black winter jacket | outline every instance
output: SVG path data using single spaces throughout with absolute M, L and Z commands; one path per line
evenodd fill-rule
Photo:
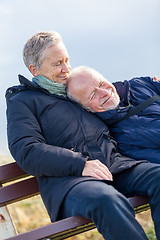
M 116 143 L 110 136 L 107 126 L 95 115 L 86 111 L 78 104 L 66 98 L 51 94 L 41 88 L 35 83 L 31 82 L 22 76 L 19 76 L 21 85 L 17 86 L 8 89 L 6 94 L 7 104 L 7 121 L 8 141 L 10 152 L 21 168 L 28 173 L 36 176 L 39 183 L 39 189 L 43 200 L 52 221 L 57 219 L 59 209 L 64 198 L 68 191 L 75 185 L 82 181 L 94 180 L 90 177 L 82 177 L 82 173 L 86 160 L 98 159 L 107 166 L 114 175 L 141 162 L 123 156 L 116 152 Z

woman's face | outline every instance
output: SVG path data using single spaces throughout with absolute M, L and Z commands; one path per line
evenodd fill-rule
M 57 83 L 60 83 L 65 85 L 70 73 L 71 69 L 70 63 L 69 60 L 69 56 L 67 51 L 63 43 L 61 42 L 56 45 L 53 45 L 48 48 L 44 51 L 44 57 L 40 68 L 34 72 L 34 76 L 42 75 L 51 80 Z

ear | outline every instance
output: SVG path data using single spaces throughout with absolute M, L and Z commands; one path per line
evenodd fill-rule
M 31 64 L 29 65 L 29 69 L 33 76 L 37 77 L 39 75 L 39 71 L 35 69 L 37 68 L 33 67 L 35 66 Z

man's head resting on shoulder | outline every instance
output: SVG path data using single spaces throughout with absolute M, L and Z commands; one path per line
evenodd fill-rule
M 70 75 L 67 85 L 67 94 L 69 98 L 79 103 L 86 109 L 92 112 L 101 112 L 110 110 L 115 109 L 119 105 L 120 99 L 118 94 L 113 84 L 111 83 L 106 79 L 100 73 L 93 69 L 88 67 L 82 66 L 73 69 Z

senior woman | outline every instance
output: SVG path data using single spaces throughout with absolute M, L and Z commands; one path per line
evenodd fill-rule
M 36 176 L 39 184 L 39 188 L 41 195 L 52 221 L 65 217 L 76 215 L 80 215 L 91 219 L 96 225 L 99 231 L 105 239 L 115 239 L 134 240 L 147 239 L 146 235 L 139 224 L 135 219 L 134 209 L 123 194 L 140 193 L 151 197 L 152 208 L 157 232 L 160 236 L 159 224 L 158 220 L 159 214 L 160 190 L 160 166 L 152 166 L 144 161 L 138 161 L 122 156 L 117 152 L 115 141 L 110 137 L 107 126 L 98 118 L 93 114 L 86 111 L 78 104 L 68 99 L 66 96 L 65 84 L 69 76 L 71 68 L 69 61 L 69 56 L 61 37 L 57 32 L 39 32 L 28 40 L 24 47 L 24 61 L 27 67 L 34 76 L 31 82 L 24 77 L 19 75 L 20 85 L 9 88 L 6 94 L 7 104 L 8 138 L 9 148 L 12 155 L 22 169 L 30 174 Z M 155 177 L 151 182 L 150 174 Z M 136 181 L 138 175 L 140 181 Z

